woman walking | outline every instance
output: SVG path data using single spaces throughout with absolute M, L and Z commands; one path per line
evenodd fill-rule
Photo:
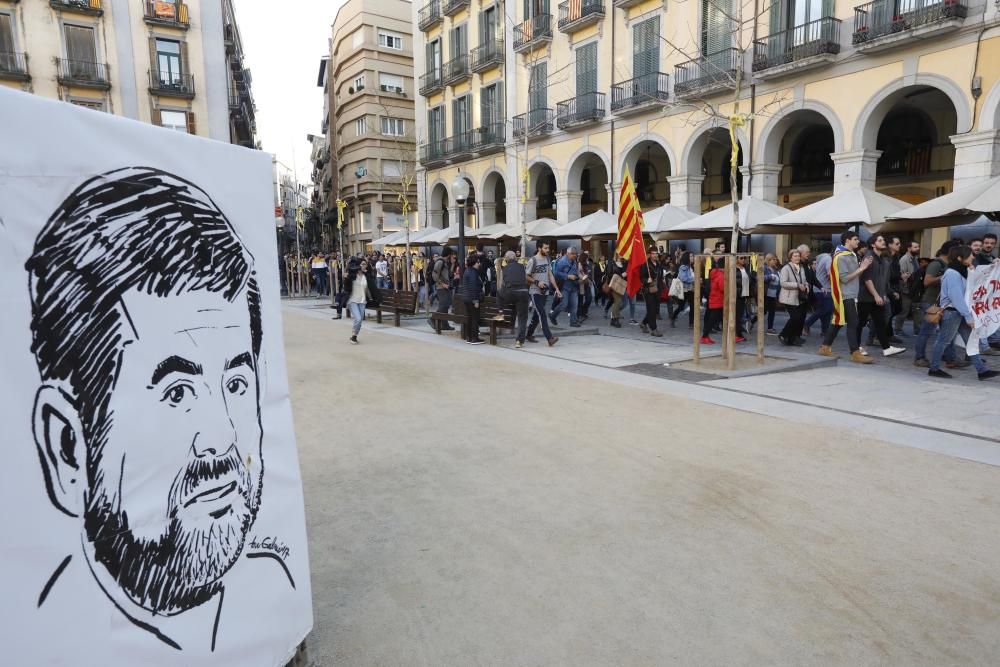
M 805 320 L 809 286 L 805 270 L 801 265 L 801 253 L 796 249 L 789 252 L 789 261 L 780 271 L 780 288 L 779 301 L 784 305 L 789 316 L 788 321 L 779 335 L 779 339 L 784 345 L 793 346 L 801 346 L 804 342 L 801 336 Z
M 675 322 L 678 316 L 683 310 L 683 304 L 686 304 L 688 311 L 689 327 L 693 327 L 694 313 L 693 305 L 695 276 L 691 264 L 691 253 L 686 251 L 681 254 L 677 275 L 683 286 L 683 302 L 678 304 L 674 310 L 671 321 L 671 326 L 675 326 Z
M 714 266 L 710 271 L 707 304 L 703 325 L 703 334 L 700 340 L 701 344 L 714 344 L 714 340 L 709 336 L 716 327 L 721 327 L 723 320 L 723 309 L 725 301 L 725 258 L 720 258 L 714 261 Z
M 781 287 L 780 282 L 779 260 L 773 253 L 768 253 L 765 258 L 764 266 L 765 300 L 764 309 L 765 307 L 767 334 L 776 335 L 777 331 L 774 328 L 774 323 L 779 292 Z
M 613 262 L 609 263 L 606 268 L 603 283 L 609 288 L 607 293 L 611 298 L 610 306 L 611 316 L 610 326 L 617 328 L 621 328 L 620 317 L 623 297 L 612 289 L 610 289 L 610 283 L 615 275 L 619 276 L 624 279 L 627 269 L 627 263 L 621 256 L 616 253 Z
M 358 344 L 358 335 L 361 329 L 366 305 L 371 292 L 367 275 L 368 269 L 368 262 L 363 260 L 359 263 L 357 259 L 352 258 L 348 267 L 347 275 L 344 284 L 344 290 L 348 297 L 347 305 L 352 318 L 352 334 L 349 341 L 353 344 Z

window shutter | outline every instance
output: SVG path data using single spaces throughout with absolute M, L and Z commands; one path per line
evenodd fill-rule
M 180 43 L 180 72 L 181 76 L 187 75 L 189 71 L 189 57 L 188 44 L 185 40 Z
M 68 59 L 90 63 L 96 62 L 96 47 L 94 30 L 92 28 L 66 25 L 64 26 L 66 42 L 66 50 Z
M 727 14 L 732 14 L 732 0 L 703 0 L 702 4 L 703 10 L 703 55 L 710 56 L 732 47 L 732 31 Z
M 432 42 L 426 44 L 425 51 L 425 72 L 430 73 L 434 71 L 433 44 Z
M 633 34 L 633 77 L 642 77 L 659 71 L 659 16 L 645 20 L 636 25 Z
M 156 78 L 158 77 L 159 67 L 156 44 L 155 38 L 150 37 L 149 42 L 150 68 L 151 77 L 150 84 Z
M 195 116 L 194 112 L 190 111 L 186 112 L 187 116 L 187 129 L 188 133 L 193 135 L 196 134 Z
M 576 49 L 576 89 L 577 96 L 597 91 L 597 43 L 592 43 Z
M 486 12 L 480 11 L 478 15 L 478 25 L 479 45 L 482 46 L 487 45 L 488 37 L 486 19 Z
M 545 108 L 547 105 L 547 63 L 538 63 L 532 68 L 531 79 L 529 86 L 529 108 L 532 110 Z
M 0 14 L 0 53 L 10 53 L 15 51 L 13 43 L 13 35 L 10 15 L 4 14 Z
M 161 115 L 159 109 L 154 108 L 151 112 L 151 120 L 152 124 L 159 126 L 163 125 L 162 124 Z

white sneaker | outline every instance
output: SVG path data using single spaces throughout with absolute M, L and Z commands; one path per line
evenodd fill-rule
M 883 356 L 887 357 L 896 355 L 906 351 L 906 348 L 900 347 L 896 347 L 892 346 L 883 350 Z
M 859 347 L 859 349 L 860 353 L 864 356 L 870 356 L 866 349 L 863 347 Z

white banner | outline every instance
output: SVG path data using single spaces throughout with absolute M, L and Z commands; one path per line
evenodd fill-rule
M 3 443 L 0 632 L 5 665 L 283 666 L 313 625 L 303 500 L 285 371 L 269 155 L 0 87 L 0 346 L 0 419 Z
M 973 316 L 974 325 L 972 334 L 967 342 L 967 354 L 976 355 L 980 353 L 979 344 L 981 339 L 987 338 L 1000 328 L 1000 263 L 995 262 L 988 266 L 970 267 L 968 273 L 966 299 Z

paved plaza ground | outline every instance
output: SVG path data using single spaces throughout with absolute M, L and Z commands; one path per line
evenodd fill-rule
M 991 664 L 1000 652 L 1000 554 L 996 523 L 1000 456 L 994 414 L 1000 383 L 932 381 L 905 360 L 865 368 L 844 364 L 731 379 L 669 372 L 690 351 L 686 324 L 661 341 L 640 338 L 637 327 L 563 338 L 556 347 L 468 346 L 413 319 L 398 328 L 366 322 L 358 347 L 348 344 L 349 320 L 331 321 L 328 307 L 307 300 L 285 303 L 286 347 L 306 498 L 316 622 L 307 646 L 316 665 Z

